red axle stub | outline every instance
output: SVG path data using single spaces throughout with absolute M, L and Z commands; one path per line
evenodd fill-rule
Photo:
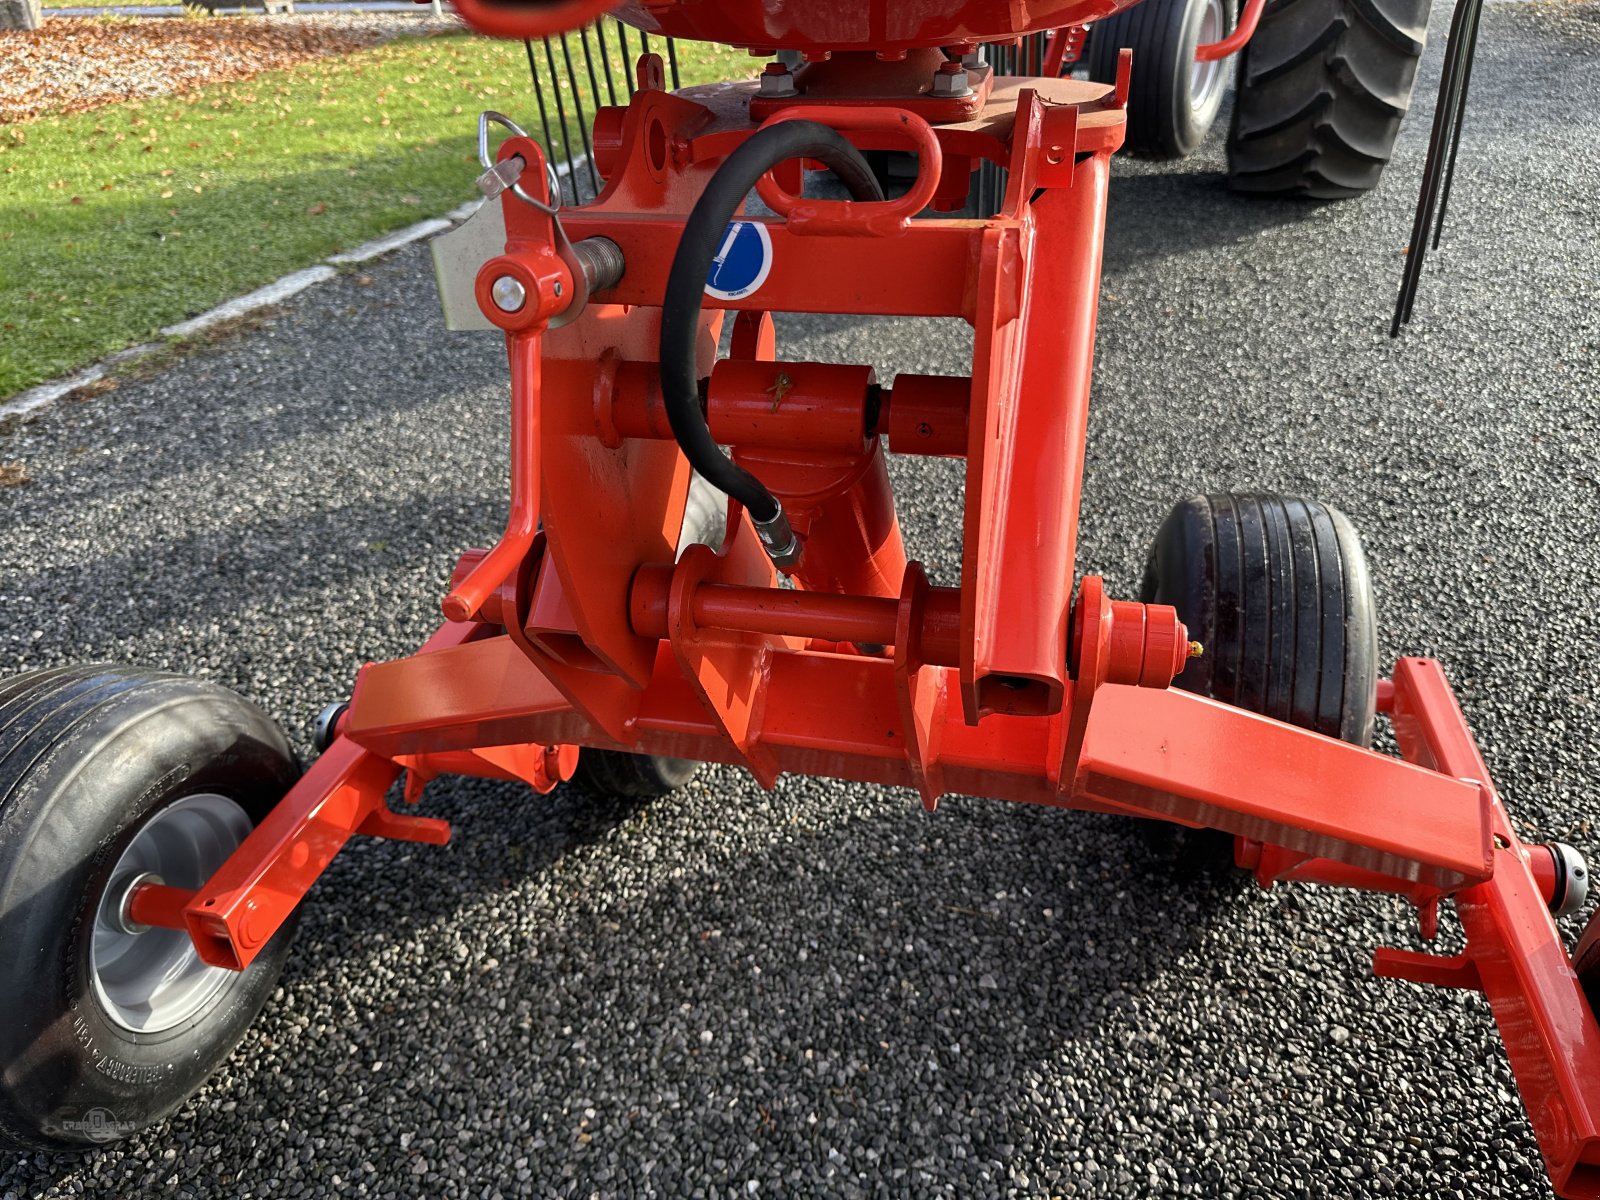
M 1072 636 L 1068 653 L 1069 670 L 1081 696 L 1086 697 L 1103 684 L 1122 684 L 1150 688 L 1166 688 L 1183 669 L 1188 658 L 1200 648 L 1189 643 L 1187 630 L 1172 606 L 1112 600 L 1104 596 L 1103 583 L 1097 576 L 1085 577 L 1071 611 Z
M 184 910 L 194 897 L 195 890 L 164 885 L 154 880 L 147 879 L 139 882 L 130 889 L 124 907 L 125 922 L 130 928 L 151 927 L 182 930 L 186 927 Z
M 708 425 L 718 442 L 752 447 L 780 447 L 814 450 L 860 450 L 864 436 L 887 436 L 890 451 L 901 455 L 959 457 L 967 453 L 969 413 L 973 383 L 969 377 L 899 374 L 891 388 L 876 386 L 871 367 L 804 362 L 781 362 L 737 356 L 717 361 L 708 380 L 706 407 Z M 673 437 L 653 363 L 609 359 L 601 363 L 595 389 L 595 419 L 598 435 L 605 446 L 618 448 L 628 438 L 670 441 Z M 761 315 L 744 310 L 736 315 L 735 351 L 740 320 Z
M 830 594 L 787 589 L 701 583 L 691 592 L 691 613 L 696 627 L 799 638 L 836 643 L 898 645 L 897 630 L 905 602 L 899 597 Z M 954 667 L 959 659 L 959 588 L 929 588 L 919 607 L 918 640 L 922 663 Z M 635 579 L 630 601 L 630 616 L 635 630 L 645 637 L 667 638 L 667 614 L 674 567 L 668 563 L 643 566 Z
M 1189 642 L 1186 629 L 1172 606 L 1113 600 L 1111 605 L 1112 623 L 1110 655 L 1106 665 L 1105 682 L 1164 688 L 1182 671 L 1188 658 L 1201 648 Z

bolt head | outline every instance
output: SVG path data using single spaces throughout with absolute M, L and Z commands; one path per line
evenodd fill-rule
M 944 63 L 933 78 L 931 91 L 933 95 L 944 97 L 962 97 L 972 94 L 966 69 L 958 62 Z
M 525 306 L 527 296 L 525 286 L 514 277 L 507 275 L 496 278 L 491 288 L 491 297 L 497 308 L 504 312 L 511 313 L 519 311 Z
M 797 88 L 793 77 L 789 70 L 781 64 L 770 64 L 759 78 L 759 94 L 766 97 L 791 97 L 797 95 Z

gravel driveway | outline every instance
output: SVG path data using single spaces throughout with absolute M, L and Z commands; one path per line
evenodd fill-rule
M 458 823 L 449 848 L 354 844 L 315 890 L 281 991 L 220 1076 L 170 1124 L 82 1158 L 0 1157 L 0 1196 L 426 1196 L 1547 1195 L 1535 1149 L 1482 999 L 1370 978 L 1371 948 L 1416 941 L 1399 902 L 1289 886 L 1269 892 L 1174 880 L 1117 823 L 957 797 L 928 818 L 909 793 L 790 777 L 767 795 L 733 770 L 706 769 L 684 793 L 639 813 L 489 782 L 436 781 L 422 807 Z M 1364 533 L 1380 597 L 1384 651 L 1442 657 L 1522 831 L 1600 851 L 1600 640 L 1592 614 L 1600 584 L 1600 318 L 1596 318 L 1600 9 L 1498 5 L 1488 9 L 1447 246 L 1430 263 L 1410 333 L 1385 337 L 1430 110 L 1420 105 L 1384 190 L 1365 202 L 1319 207 L 1235 200 L 1220 184 L 1220 143 L 1176 169 L 1119 164 L 1114 189 L 1080 564 L 1131 595 L 1148 536 L 1173 500 L 1201 489 L 1258 487 L 1311 493 L 1344 507 Z M 0 671 L 99 657 L 199 672 L 255 696 L 305 740 L 308 718 L 368 660 L 405 654 L 429 632 L 456 551 L 494 537 L 505 505 L 503 358 L 492 338 L 440 331 L 424 252 L 415 249 L 306 294 L 266 327 L 190 357 L 155 379 L 53 410 L 0 438 L 0 460 L 23 461 L 32 481 L 0 492 Z M 881 370 L 962 371 L 968 342 L 961 325 L 831 319 L 785 321 L 786 355 L 875 363 Z M 908 537 L 938 583 L 957 581 L 959 475 L 912 459 L 896 475 Z M 1433 45 L 1419 96 L 1433 96 L 1441 47 Z

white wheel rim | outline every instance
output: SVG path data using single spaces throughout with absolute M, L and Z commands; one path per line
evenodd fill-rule
M 1197 59 L 1192 65 L 1190 89 L 1192 111 L 1202 112 L 1220 91 L 1224 81 L 1223 61 L 1202 62 Z M 1220 41 L 1226 34 L 1224 10 L 1222 0 L 1206 0 L 1197 37 L 1197 46 Z
M 157 1034 L 186 1022 L 211 1004 L 237 973 L 208 965 L 200 960 L 186 931 L 128 925 L 123 908 L 134 881 L 151 877 L 173 887 L 195 889 L 208 880 L 251 831 L 251 819 L 233 799 L 205 792 L 181 798 L 157 812 L 140 828 L 114 867 L 97 909 L 90 950 L 90 972 L 95 995 L 110 1019 L 130 1033 Z

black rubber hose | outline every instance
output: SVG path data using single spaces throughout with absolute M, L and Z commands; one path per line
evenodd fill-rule
M 742 143 L 715 172 L 687 220 L 670 272 L 663 304 L 659 360 L 664 403 L 674 437 L 690 463 L 708 482 L 741 503 L 756 522 L 772 522 L 780 511 L 778 502 L 759 480 L 729 460 L 712 438 L 700 405 L 698 386 L 697 337 L 707 276 L 730 222 L 760 177 L 774 166 L 795 157 L 820 161 L 834 172 L 857 201 L 880 201 L 885 198 L 863 155 L 838 132 L 817 122 L 794 120 L 768 126 Z

